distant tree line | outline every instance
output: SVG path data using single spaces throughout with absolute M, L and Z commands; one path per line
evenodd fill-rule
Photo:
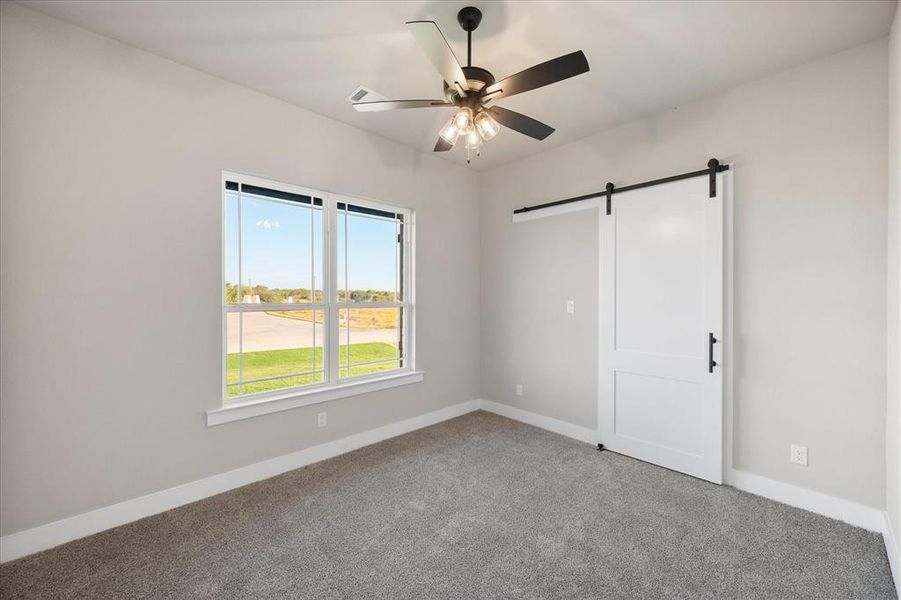
M 291 301 L 295 303 L 311 302 L 311 292 L 309 288 L 269 288 L 263 285 L 243 286 L 243 296 L 254 296 L 258 295 L 261 303 L 287 303 Z M 349 294 L 351 302 L 373 302 L 394 301 L 397 294 L 393 291 L 377 290 L 350 290 Z M 237 284 L 225 283 L 225 298 L 227 303 L 240 303 Z M 322 290 L 316 290 L 312 302 L 322 302 Z M 338 299 L 343 301 L 346 295 L 344 290 L 338 290 Z

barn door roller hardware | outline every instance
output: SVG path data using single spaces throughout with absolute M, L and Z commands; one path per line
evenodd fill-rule
M 700 170 L 648 181 L 615 188 L 613 183 L 607 183 L 604 191 L 592 193 L 567 199 L 549 202 L 537 205 L 527 206 L 513 210 L 514 215 L 528 212 L 600 197 L 606 197 L 606 214 L 611 214 L 612 208 L 612 195 L 614 194 L 696 177 L 709 176 L 709 197 L 716 197 L 716 174 L 730 169 L 729 165 L 723 165 L 717 158 L 711 158 L 707 164 L 707 168 Z
M 712 158 L 708 161 L 709 179 L 709 197 L 712 198 L 716 197 L 716 175 L 719 170 L 719 162 L 717 158 Z

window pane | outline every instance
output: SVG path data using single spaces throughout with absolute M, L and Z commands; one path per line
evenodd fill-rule
M 349 373 L 346 377 L 353 377 L 380 372 L 393 370 L 401 368 L 401 364 L 399 360 L 393 360 L 386 362 L 382 362 L 364 365 L 352 366 L 349 369 Z
M 312 252 L 313 232 L 316 222 L 312 214 L 322 209 L 311 209 L 310 205 L 263 199 L 243 194 L 241 200 L 241 275 L 243 286 L 242 303 L 275 303 L 310 302 L 312 279 L 314 274 L 313 261 L 318 258 L 321 262 L 321 248 L 315 257 Z
M 346 241 L 347 237 L 347 215 L 346 211 L 338 209 L 337 213 L 336 236 L 337 258 L 336 256 L 337 273 L 336 298 L 342 302 L 347 301 L 347 296 L 345 292 L 347 281 Z
M 324 246 L 323 235 L 323 210 L 320 206 L 313 209 L 312 215 L 313 219 L 313 262 L 312 266 L 313 272 L 313 301 L 318 303 L 324 301 L 323 290 L 324 275 L 323 270 L 323 250 Z
M 292 310 L 288 311 L 258 311 L 242 313 L 242 352 L 241 357 L 243 394 L 262 392 L 315 383 L 323 381 L 323 312 L 311 310 Z
M 238 271 L 239 261 L 239 252 L 238 197 L 237 193 L 232 191 L 226 191 L 226 210 L 225 239 L 225 303 L 238 303 L 238 287 L 239 275 Z
M 349 376 L 348 363 L 350 346 L 349 341 L 349 332 L 348 309 L 339 309 L 338 313 L 339 323 L 339 377 L 345 377 Z
M 338 298 L 343 301 L 360 302 L 398 301 L 401 275 L 400 245 L 397 238 L 400 231 L 400 223 L 397 219 L 348 212 L 347 209 L 338 211 Z
M 240 357 L 239 353 L 240 335 L 240 325 L 241 313 L 229 312 L 226 315 L 226 380 L 228 396 L 238 395 L 240 393 L 239 386 L 229 384 L 238 384 L 240 377 Z
M 349 319 L 342 319 L 341 342 L 346 345 L 341 349 L 340 373 L 342 377 L 354 376 L 400 368 L 401 349 L 400 344 L 401 318 L 402 308 L 350 308 Z

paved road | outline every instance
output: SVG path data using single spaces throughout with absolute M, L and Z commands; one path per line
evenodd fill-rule
M 269 315 L 264 312 L 246 312 L 244 316 L 243 326 L 244 334 L 243 351 L 250 352 L 263 350 L 286 349 L 312 346 L 314 327 L 317 347 L 321 345 L 324 338 L 324 330 L 322 325 L 299 320 Z M 378 329 L 350 328 L 350 343 L 385 342 L 397 345 L 397 331 L 392 329 Z M 227 333 L 228 353 L 238 352 L 238 313 L 228 313 Z M 341 328 L 341 344 L 346 344 L 347 329 Z

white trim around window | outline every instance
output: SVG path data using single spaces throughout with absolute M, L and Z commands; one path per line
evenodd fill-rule
M 212 426 L 262 415 L 278 412 L 352 396 L 369 393 L 423 381 L 424 373 L 420 371 L 395 370 L 386 375 L 354 378 L 350 381 L 329 387 L 294 391 L 253 400 L 225 405 L 221 408 L 207 411 L 207 425 Z
M 222 274 L 220 291 L 222 324 L 221 363 L 221 407 L 207 412 L 207 425 L 213 425 L 421 381 L 424 375 L 415 369 L 414 336 L 415 310 L 414 260 L 415 254 L 415 215 L 411 210 L 363 199 L 225 171 L 222 175 Z M 259 196 L 245 190 L 263 188 L 274 195 L 285 194 L 288 199 L 264 198 L 273 204 L 309 212 L 310 236 L 309 290 L 303 289 L 302 301 L 276 296 L 262 302 L 253 298 L 268 293 L 265 288 L 256 295 L 257 287 L 242 272 L 245 261 L 242 221 L 242 195 L 258 200 Z M 313 338 L 310 369 L 284 372 L 269 376 L 245 376 L 244 315 L 274 311 L 309 311 Z M 381 221 L 378 227 L 390 231 L 393 226 L 397 232 L 395 290 L 385 295 L 364 294 L 362 299 L 348 287 L 348 222 Z M 396 358 L 353 356 L 351 316 L 355 310 L 373 312 L 397 308 Z M 306 384 L 263 391 L 242 392 L 268 387 L 266 382 L 284 383 L 293 378 L 295 382 L 310 381 Z M 230 342 L 228 326 L 230 315 L 238 315 L 237 346 Z M 237 225 L 228 230 L 230 197 L 237 210 Z M 321 214 L 321 233 L 314 227 L 316 210 Z M 308 199 L 291 203 L 291 194 Z M 235 361 L 240 385 L 235 391 Z M 316 340 L 317 328 L 324 339 Z M 316 280 L 316 272 L 321 273 L 321 282 Z M 339 274 L 339 256 L 343 269 Z M 297 290 L 306 286 L 292 285 Z M 345 248 L 339 249 L 339 239 Z

